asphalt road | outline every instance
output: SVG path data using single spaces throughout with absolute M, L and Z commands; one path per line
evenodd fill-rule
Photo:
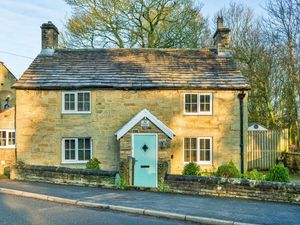
M 118 213 L 106 211 L 102 211 L 84 208 L 63 205 L 51 202 L 42 201 L 19 197 L 2 194 L 0 194 L 0 225 L 183 225 L 192 224 L 178 221 L 174 221 L 143 216 L 138 216 L 122 213 Z
M 164 193 L 121 190 L 108 189 L 61 185 L 33 182 L 21 182 L 0 180 L 0 187 L 54 196 L 84 201 L 131 207 L 146 209 L 150 209 L 188 215 L 204 217 L 248 223 L 268 225 L 300 225 L 300 205 L 274 202 L 257 201 L 253 200 L 230 199 L 213 197 L 185 195 Z

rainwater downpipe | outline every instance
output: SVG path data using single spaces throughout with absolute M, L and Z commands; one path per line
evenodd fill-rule
M 244 118 L 244 112 L 243 108 L 244 104 L 243 100 L 246 95 L 244 92 L 245 91 L 243 91 L 238 94 L 238 95 L 240 106 L 240 149 L 241 167 L 241 172 L 243 175 L 244 171 Z

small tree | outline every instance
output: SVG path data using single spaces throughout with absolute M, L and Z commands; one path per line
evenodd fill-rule
M 241 177 L 241 173 L 240 172 L 231 160 L 228 164 L 226 164 L 219 166 L 217 171 L 216 174 L 217 177 L 232 178 L 239 178 Z
M 289 182 L 289 173 L 288 168 L 286 168 L 282 163 L 278 163 L 280 164 L 277 164 L 267 173 L 266 178 L 267 181 L 284 182 Z
M 191 163 L 186 164 L 182 173 L 184 175 L 200 175 L 200 170 L 199 166 L 195 163 L 193 162 L 189 162 Z
M 94 159 L 90 159 L 86 164 L 86 168 L 89 169 L 98 169 L 99 171 L 100 167 L 101 162 L 96 158 L 92 158 Z

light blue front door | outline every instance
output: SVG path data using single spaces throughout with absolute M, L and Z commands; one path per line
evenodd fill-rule
M 133 157 L 135 158 L 134 171 L 134 186 L 143 187 L 157 187 L 157 134 L 133 134 Z

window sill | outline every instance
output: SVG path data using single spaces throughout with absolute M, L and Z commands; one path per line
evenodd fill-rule
M 209 165 L 207 166 L 212 165 L 212 162 L 208 161 L 210 162 L 201 161 L 199 162 L 193 162 L 196 163 L 198 165 Z M 184 165 L 191 163 L 189 162 L 184 162 Z
M 70 115 L 71 114 L 75 115 L 82 114 L 84 115 L 91 114 L 91 112 L 63 112 L 60 114 L 66 114 Z
M 61 164 L 85 164 L 89 161 L 62 161 Z
M 184 115 L 189 116 L 212 116 L 213 115 L 212 112 L 207 112 L 209 113 L 184 113 Z
M 15 149 L 17 147 L 13 146 L 0 146 L 0 149 Z

